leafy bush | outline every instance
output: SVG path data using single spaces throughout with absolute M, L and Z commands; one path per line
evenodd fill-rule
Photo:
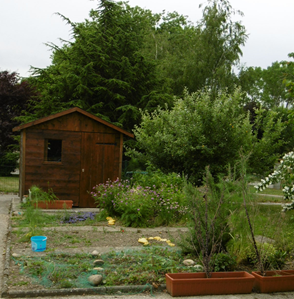
M 294 181 L 294 172 L 293 174 L 294 166 L 294 152 L 290 152 L 285 154 L 280 162 L 280 163 L 275 171 L 267 176 L 264 180 L 263 178 L 260 183 L 256 186 L 257 192 L 261 192 L 270 185 L 279 182 L 283 181 L 283 194 L 285 200 L 291 200 L 292 203 L 284 204 L 283 211 L 288 211 L 294 208 L 294 189 L 293 185 Z
M 228 203 L 228 193 L 224 179 L 220 177 L 217 185 L 209 170 L 209 167 L 206 167 L 206 174 L 203 179 L 204 185 L 198 188 L 189 184 L 186 185 L 185 190 L 187 197 L 187 202 L 189 211 L 188 215 L 190 219 L 190 234 L 181 245 L 184 252 L 193 254 L 199 257 L 202 261 L 205 273 L 207 278 L 211 277 L 211 273 L 214 267 L 212 262 L 214 254 L 224 251 L 227 243 L 231 238 L 228 218 L 231 212 Z
M 200 184 L 204 174 L 206 165 L 210 165 L 210 170 L 213 175 L 225 172 L 226 167 L 229 163 L 234 164 L 238 157 L 238 152 L 241 147 L 246 151 L 250 151 L 252 144 L 252 126 L 247 115 L 240 106 L 241 96 L 240 90 L 236 89 L 233 94 L 229 94 L 225 91 L 220 91 L 215 99 L 210 89 L 189 94 L 186 90 L 182 99 L 176 99 L 173 109 L 159 108 L 151 114 L 143 112 L 141 126 L 136 126 L 134 131 L 138 143 L 139 151 L 129 149 L 127 155 L 139 158 L 143 155 L 151 163 L 164 172 L 169 172 L 184 173 L 194 183 Z
M 199 233 L 201 233 L 203 240 L 207 238 L 207 251 L 209 252 L 213 251 L 219 252 L 226 249 L 226 245 L 231 238 L 229 222 L 229 218 L 231 211 L 230 206 L 229 208 L 230 203 L 226 188 L 223 181 L 219 186 L 215 184 L 212 177 L 209 177 L 209 179 L 205 181 L 204 187 L 197 188 L 188 183 L 184 189 L 186 194 L 189 212 L 188 212 L 190 231 L 189 235 L 183 240 L 181 245 L 182 249 L 185 253 L 196 253 L 196 255 L 200 254 L 202 250 L 203 250 Z M 210 190 L 206 192 L 205 187 Z M 198 224 L 194 224 L 196 220 Z
M 228 271 L 232 271 L 234 270 L 237 263 L 236 262 L 236 256 L 234 256 L 228 253 L 224 253 L 220 252 L 221 253 L 214 254 L 212 258 L 211 263 L 213 270 L 213 271 L 218 272 Z
M 261 254 L 261 257 L 263 264 L 265 270 L 270 269 L 281 269 L 283 265 L 284 266 L 286 259 L 286 252 L 281 251 L 276 249 L 272 244 L 266 243 L 257 243 L 257 245 L 258 249 Z M 252 265 L 256 265 L 258 262 L 256 254 L 253 247 L 251 247 L 249 251 L 247 253 L 247 259 L 248 263 Z
M 162 170 L 156 169 L 155 170 L 152 166 L 148 166 L 146 170 L 146 173 L 135 173 L 132 179 L 133 179 L 133 184 L 140 185 L 144 187 L 147 186 L 156 186 L 154 187 L 159 188 L 163 185 L 162 184 L 170 186 L 171 185 L 176 186 L 181 189 L 183 188 L 185 183 L 185 179 L 180 176 L 180 175 L 173 172 L 171 173 L 166 174 L 161 171 Z
M 110 216 L 119 216 L 126 226 L 141 227 L 147 226 L 162 225 L 180 221 L 185 214 L 185 198 L 182 190 L 172 184 L 168 185 L 163 183 L 150 186 L 142 186 L 127 180 L 121 181 L 118 180 L 114 181 L 108 181 L 104 184 L 100 184 L 94 187 L 91 193 L 97 204 L 97 206 L 106 210 Z
M 11 176 L 11 172 L 15 171 L 15 170 L 18 166 L 18 162 L 17 162 L 19 157 L 19 153 L 13 152 L 7 152 L 3 155 L 0 155 L 0 176 Z

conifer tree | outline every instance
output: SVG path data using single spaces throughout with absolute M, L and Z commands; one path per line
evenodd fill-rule
M 52 65 L 44 69 L 35 69 L 35 77 L 30 79 L 38 88 L 42 94 L 42 101 L 34 105 L 34 115 L 23 118 L 24 122 L 32 119 L 29 118 L 37 118 L 63 110 L 73 106 L 77 106 L 106 120 L 122 126 L 127 130 L 131 130 L 135 124 L 139 122 L 140 116 L 139 109 L 152 111 L 160 104 L 170 103 L 171 97 L 163 88 L 164 84 L 157 78 L 155 66 L 155 62 L 143 56 L 139 51 L 143 44 L 145 29 L 153 14 L 138 8 L 131 9 L 126 3 L 117 3 L 107 0 L 101 0 L 99 8 L 90 12 L 90 19 L 80 23 L 74 23 L 63 16 L 60 16 L 68 22 L 72 29 L 73 42 L 65 42 L 62 47 L 50 44 L 53 51 Z

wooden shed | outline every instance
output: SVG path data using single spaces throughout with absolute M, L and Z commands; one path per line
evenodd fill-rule
M 121 178 L 123 149 L 123 135 L 134 138 L 134 135 L 83 110 L 78 108 L 71 108 L 71 109 L 15 127 L 13 131 L 21 131 L 20 162 L 20 182 L 19 193 L 21 198 L 28 193 L 28 189 L 33 185 L 37 185 L 44 190 L 48 190 L 48 183 L 54 192 L 59 199 L 66 200 L 73 200 L 73 205 L 77 207 L 95 207 L 94 201 L 90 194 L 96 184 L 104 183 L 109 179 L 114 180 Z

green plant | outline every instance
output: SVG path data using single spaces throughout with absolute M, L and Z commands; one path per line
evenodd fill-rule
M 211 271 L 213 271 L 213 263 L 211 262 L 215 253 L 218 253 L 225 249 L 226 244 L 231 237 L 229 233 L 230 231 L 227 218 L 229 216 L 226 202 L 227 198 L 227 193 L 225 181 L 222 179 L 218 185 L 214 183 L 214 180 L 207 166 L 204 180 L 204 186 L 200 188 L 196 188 L 190 184 L 187 185 L 185 189 L 187 193 L 187 201 L 189 210 L 189 214 L 191 221 L 190 238 L 187 239 L 191 248 L 193 249 L 195 255 L 199 256 L 202 262 L 207 278 L 211 277 Z
M 31 187 L 29 190 L 29 202 L 36 203 L 36 205 L 39 201 L 41 202 L 45 202 L 47 203 L 52 202 L 58 199 L 51 188 L 49 188 L 49 183 L 48 186 L 48 191 L 46 192 L 44 191 L 39 187 L 35 185 L 31 186 Z
M 104 184 L 100 184 L 94 187 L 91 194 L 99 207 L 105 209 L 110 216 L 119 216 L 124 225 L 128 226 L 139 227 L 159 225 L 167 225 L 171 223 L 180 221 L 186 213 L 185 200 L 185 196 L 181 189 L 176 185 L 163 183 L 150 186 L 142 186 L 128 180 L 122 181 L 117 180 L 115 181 L 108 181 Z
M 213 175 L 225 172 L 226 167 L 229 163 L 234 164 L 238 158 L 238 150 L 242 147 L 247 150 L 250 150 L 252 143 L 252 126 L 247 115 L 240 106 L 241 97 L 242 95 L 240 89 L 235 89 L 233 93 L 229 94 L 226 90 L 219 91 L 216 96 L 211 89 L 208 88 L 191 94 L 186 89 L 182 98 L 176 99 L 172 109 L 168 109 L 161 107 L 152 113 L 142 112 L 142 121 L 140 126 L 136 126 L 134 131 L 138 144 L 139 150 L 129 149 L 126 154 L 135 158 L 143 155 L 157 168 L 161 169 L 164 173 L 173 172 L 186 175 L 194 184 L 200 185 L 205 172 L 205 167 L 210 164 L 210 170 Z
M 280 162 L 280 163 L 275 171 L 269 175 L 264 179 L 262 179 L 260 183 L 256 186 L 257 192 L 261 192 L 271 184 L 283 181 L 283 194 L 285 200 L 291 200 L 291 203 L 286 203 L 283 207 L 283 211 L 287 211 L 293 209 L 294 209 L 294 189 L 293 185 L 294 179 L 294 172 L 293 174 L 294 166 L 294 152 L 290 152 L 285 154 Z
M 219 252 L 221 253 L 214 254 L 211 260 L 211 263 L 213 271 L 218 272 L 228 271 L 232 271 L 234 270 L 237 263 L 236 262 L 236 256 L 230 255 L 232 254 L 227 253 Z
M 261 257 L 264 268 L 264 270 L 273 270 L 280 269 L 285 265 L 287 253 L 276 249 L 274 245 L 267 243 L 257 243 L 257 246 L 260 253 L 261 253 Z M 258 258 L 257 258 L 255 250 L 251 247 L 249 251 L 247 253 L 247 262 L 252 265 L 257 265 L 258 263 Z
M 23 235 L 20 240 L 21 242 L 25 242 L 29 241 L 32 236 L 41 235 L 42 235 L 42 227 L 44 226 L 43 221 L 43 215 L 42 211 L 38 209 L 35 209 L 31 206 L 26 207 L 22 221 L 23 224 L 28 227 L 28 231 L 25 233 L 23 233 L 22 229 L 18 229 L 18 235 L 23 234 Z
M 228 251 L 231 256 L 235 256 L 236 258 L 236 262 L 238 265 L 247 263 L 247 254 L 251 247 L 251 244 L 249 238 L 245 237 L 241 236 L 243 235 L 239 235 L 229 241 L 226 246 Z

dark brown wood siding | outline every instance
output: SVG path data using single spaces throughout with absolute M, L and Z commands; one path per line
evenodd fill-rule
M 86 115 L 75 111 L 69 114 L 65 114 L 56 118 L 51 118 L 47 121 L 34 124 L 23 129 L 22 133 L 21 174 L 21 178 L 20 194 L 28 194 L 28 189 L 33 185 L 37 185 L 46 191 L 51 187 L 59 199 L 68 199 L 73 200 L 74 206 L 85 207 L 95 207 L 94 201 L 90 194 L 94 186 L 101 183 L 105 183 L 109 179 L 114 180 L 121 177 L 123 141 L 123 134 L 120 129 L 116 130 L 112 127 L 108 126 Z M 62 148 L 61 161 L 52 162 L 45 159 L 45 140 L 52 139 L 62 140 Z
M 116 180 L 120 175 L 120 133 L 113 133 L 112 134 L 92 133 L 82 133 L 82 155 L 81 166 L 82 170 L 81 174 L 80 201 L 79 207 L 94 207 L 95 205 L 94 200 L 91 198 L 90 193 L 93 189 L 94 186 L 100 183 L 105 183 L 108 179 L 112 180 Z
M 72 113 L 44 123 L 34 126 L 34 129 L 45 130 L 57 130 L 66 131 L 85 132 L 89 132 L 98 133 L 96 132 L 105 133 L 112 133 L 116 131 L 100 123 L 96 122 L 89 118 L 77 112 Z
M 37 185 L 47 191 L 49 185 L 59 199 L 74 200 L 74 205 L 78 205 L 79 197 L 80 164 L 81 154 L 81 133 L 74 132 L 35 130 L 28 130 L 26 138 L 26 149 L 25 172 L 25 191 L 28 192 L 27 190 L 33 185 Z M 45 144 L 45 139 L 58 139 L 62 140 L 62 157 L 61 162 L 48 162 L 44 160 Z

